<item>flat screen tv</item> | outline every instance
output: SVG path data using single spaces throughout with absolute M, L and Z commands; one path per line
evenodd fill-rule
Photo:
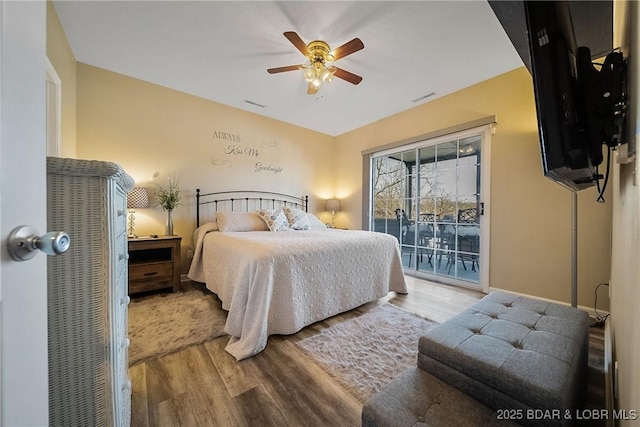
M 525 9 L 539 135 L 544 175 L 572 190 L 577 191 L 595 185 L 596 168 L 602 161 L 602 146 L 591 148 L 586 130 L 586 114 L 583 110 L 582 94 L 578 80 L 578 52 L 568 2 L 564 1 L 524 1 Z

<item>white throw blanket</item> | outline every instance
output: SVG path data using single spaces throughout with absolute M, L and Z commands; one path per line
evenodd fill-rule
M 292 334 L 312 323 L 349 310 L 387 295 L 389 291 L 406 293 L 407 289 L 396 239 L 390 235 L 365 231 L 319 230 L 264 232 L 215 232 L 211 225 L 204 225 L 195 232 L 196 251 L 188 276 L 193 280 L 206 283 L 207 288 L 218 295 L 228 315 L 225 331 L 233 337 L 225 349 L 239 360 L 255 355 L 266 347 L 268 336 L 274 334 Z

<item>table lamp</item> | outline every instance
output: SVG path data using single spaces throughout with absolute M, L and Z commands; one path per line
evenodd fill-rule
M 339 199 L 327 199 L 326 202 L 325 207 L 326 205 L 326 210 L 331 212 L 332 216 L 332 220 L 331 225 L 332 228 L 335 228 L 335 215 L 336 211 L 340 211 L 341 209 L 341 203 Z
M 148 193 L 146 188 L 138 187 L 134 187 L 132 191 L 128 193 L 127 198 L 127 207 L 129 215 L 128 218 L 128 238 L 136 238 L 137 236 L 134 231 L 135 223 L 135 209 L 149 208 L 149 200 Z

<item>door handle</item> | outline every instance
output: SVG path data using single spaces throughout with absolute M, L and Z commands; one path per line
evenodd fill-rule
M 65 232 L 50 232 L 38 237 L 38 230 L 31 226 L 22 225 L 17 227 L 12 230 L 8 237 L 7 244 L 8 251 L 12 258 L 17 261 L 25 261 L 31 259 L 37 254 L 36 250 L 40 250 L 46 254 L 52 256 L 59 255 L 66 252 L 69 249 L 71 242 L 70 236 Z

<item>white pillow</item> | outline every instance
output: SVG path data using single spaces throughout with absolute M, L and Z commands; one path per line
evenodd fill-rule
M 308 217 L 307 213 L 299 209 L 290 207 L 283 207 L 283 211 L 289 223 L 290 228 L 297 230 L 308 230 L 310 227 L 309 217 Z
M 318 229 L 324 229 L 327 227 L 326 226 L 318 217 L 311 213 L 307 213 L 307 215 L 309 222 L 309 229 L 313 230 Z
M 235 232 L 258 231 L 268 231 L 269 229 L 264 222 L 256 212 L 217 212 L 216 215 L 219 231 L 224 232 Z
M 219 231 L 219 229 L 217 221 L 213 221 L 213 222 L 206 223 L 197 228 L 196 231 L 197 232 L 202 229 L 202 232 L 206 232 Z
M 285 215 L 282 210 L 279 209 L 275 210 L 261 210 L 257 211 L 257 213 L 267 226 L 269 230 L 274 231 L 281 231 L 290 229 L 289 223 Z

